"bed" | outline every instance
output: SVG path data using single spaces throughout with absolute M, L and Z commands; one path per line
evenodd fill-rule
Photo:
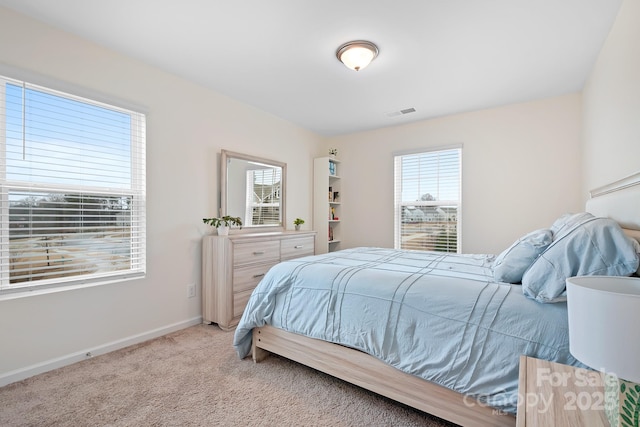
M 234 345 L 240 358 L 251 354 L 257 363 L 270 353 L 275 353 L 426 412 L 461 425 L 514 425 L 518 398 L 518 365 L 521 354 L 581 367 L 569 352 L 564 283 L 565 277 L 588 274 L 631 275 L 638 269 L 640 215 L 640 178 L 639 174 L 593 191 L 585 212 L 563 215 L 547 228 L 528 233 L 500 254 L 450 254 L 371 248 L 356 248 L 283 262 L 273 267 L 254 291 L 235 333 Z

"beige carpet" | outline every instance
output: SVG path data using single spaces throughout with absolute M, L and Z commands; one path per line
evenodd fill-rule
M 222 332 L 217 326 L 199 325 L 169 335 L 40 375 L 0 388 L 0 426 L 322 426 L 449 426 L 453 425 L 282 358 L 273 356 L 256 365 L 250 359 L 238 360 L 232 346 L 233 334 Z

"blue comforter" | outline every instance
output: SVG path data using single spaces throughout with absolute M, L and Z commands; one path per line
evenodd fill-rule
M 482 403 L 515 414 L 517 401 L 519 355 L 526 355 L 572 365 L 583 366 L 569 354 L 566 303 L 541 304 L 525 297 L 520 286 L 494 282 L 492 269 L 493 255 L 467 255 L 371 248 L 355 248 L 327 254 L 296 259 L 278 264 L 272 268 L 253 292 L 234 336 L 234 345 L 240 359 L 250 353 L 252 328 L 268 324 L 295 333 L 355 348 L 371 355 L 401 370 L 478 399 Z

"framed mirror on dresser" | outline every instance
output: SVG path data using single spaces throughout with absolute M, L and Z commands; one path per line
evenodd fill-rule
M 243 223 L 243 231 L 283 231 L 286 226 L 286 176 L 287 168 L 286 163 L 226 150 L 222 150 L 220 156 L 220 216 L 228 215 L 241 218 Z
M 237 325 L 251 294 L 260 281 L 275 264 L 299 257 L 315 254 L 315 231 L 286 231 L 286 163 L 222 149 L 220 156 L 220 216 L 240 217 L 243 224 L 242 229 L 234 228 L 229 235 L 221 236 L 215 234 L 204 236 L 202 246 L 202 288 L 203 322 L 217 324 L 222 330 L 233 330 Z

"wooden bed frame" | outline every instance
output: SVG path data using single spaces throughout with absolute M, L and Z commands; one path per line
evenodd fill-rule
M 394 368 L 374 357 L 354 349 L 288 332 L 268 325 L 253 330 L 252 354 L 255 362 L 261 361 L 270 353 L 274 353 L 417 409 L 463 426 L 514 426 L 517 422 L 515 417 L 485 405 L 472 398 Z M 640 241 L 640 172 L 629 177 L 591 191 L 590 197 L 585 209 L 597 216 L 609 217 L 621 224 L 627 234 Z
M 252 349 L 254 362 L 259 362 L 272 353 L 279 355 L 417 409 L 464 426 L 515 426 L 516 418 L 480 403 L 476 400 L 436 384 L 403 372 L 366 353 L 354 349 L 292 333 L 267 325 L 253 330 L 253 340 Z

